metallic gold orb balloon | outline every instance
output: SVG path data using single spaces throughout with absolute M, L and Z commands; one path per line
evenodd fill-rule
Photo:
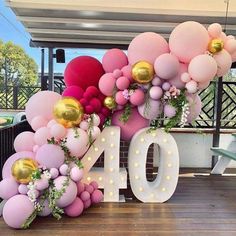
M 105 98 L 104 102 L 104 106 L 105 106 L 109 109 L 111 110 L 115 108 L 116 107 L 116 103 L 114 98 L 109 96 Z
M 76 99 L 69 97 L 64 97 L 55 104 L 53 113 L 56 121 L 64 126 L 64 127 L 69 128 L 74 127 L 79 125 L 83 117 L 84 113 L 82 105 Z
M 133 65 L 132 70 L 132 76 L 134 80 L 138 83 L 142 84 L 146 84 L 150 82 L 153 79 L 154 75 L 154 69 L 153 65 L 145 61 L 140 61 Z
M 37 169 L 38 165 L 33 159 L 27 158 L 24 158 L 16 160 L 12 166 L 11 171 L 12 175 L 15 179 L 18 182 L 22 184 L 26 184 L 30 182 L 31 180 L 31 176 L 33 172 Z
M 224 45 L 223 40 L 221 39 L 215 39 L 211 40 L 208 46 L 208 48 L 209 52 L 214 53 L 212 54 L 219 52 L 223 49 Z

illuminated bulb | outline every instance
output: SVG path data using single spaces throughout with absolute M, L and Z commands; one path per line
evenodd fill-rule
M 110 172 L 113 172 L 114 170 L 114 168 L 110 168 Z
M 172 167 L 172 164 L 170 163 L 169 162 L 167 166 L 169 167 Z
M 104 142 L 106 141 L 105 138 L 102 138 L 101 141 Z
M 145 141 L 144 138 L 141 138 L 140 141 L 143 142 Z
M 97 146 L 96 148 L 95 146 L 94 151 L 97 152 L 98 150 Z
M 137 176 L 136 174 L 135 179 L 138 180 L 139 178 L 138 174 Z
M 170 155 L 173 153 L 170 151 L 167 152 L 169 156 Z
M 87 177 L 87 180 L 90 181 L 91 179 L 91 177 Z
M 139 191 L 142 192 L 143 190 L 142 186 L 141 188 L 140 186 Z
M 170 176 L 166 176 L 166 179 L 169 180 L 170 180 Z
M 133 165 L 136 167 L 140 166 L 139 165 L 137 162 Z
M 138 150 L 136 150 L 135 153 L 138 154 L 141 152 Z
M 110 192 L 109 195 L 112 196 L 113 196 L 113 192 Z
M 112 156 L 111 154 L 110 159 L 113 160 L 114 158 L 113 154 Z
M 90 157 L 87 158 L 89 162 L 90 161 L 93 159 Z
M 163 187 L 162 190 L 164 193 L 166 190 L 166 188 Z
M 102 177 L 97 178 L 100 180 L 98 181 L 102 181 Z
M 113 180 L 110 180 L 109 183 L 112 184 L 114 183 Z
M 114 144 L 112 143 L 111 142 L 110 147 L 114 147 Z
M 112 137 L 114 134 L 114 132 L 112 131 L 110 133 Z
M 163 142 L 166 143 L 167 143 L 167 139 L 163 139 Z

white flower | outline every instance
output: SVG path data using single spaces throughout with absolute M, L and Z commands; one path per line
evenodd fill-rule
M 47 170 L 46 170 L 42 173 L 44 174 L 40 177 L 43 177 L 49 180 L 50 178 L 51 180 L 51 175 L 49 171 Z

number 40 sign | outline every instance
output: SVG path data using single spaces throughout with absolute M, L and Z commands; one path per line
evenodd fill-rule
M 173 194 L 177 185 L 179 172 L 179 157 L 177 145 L 173 137 L 169 134 L 160 129 L 155 130 L 150 132 L 148 128 L 145 128 L 138 131 L 133 137 L 130 144 L 128 158 L 128 169 L 131 187 L 134 194 L 141 202 L 157 202 L 161 203 L 167 201 Z M 127 172 L 125 168 L 120 168 L 120 160 L 119 156 L 120 150 L 120 127 L 112 126 L 104 129 L 101 134 L 90 148 L 82 160 L 84 167 L 84 181 L 87 182 L 94 180 L 99 183 L 99 187 L 104 189 L 104 202 L 119 202 L 119 189 L 123 189 L 127 188 Z M 152 182 L 147 181 L 146 176 L 146 165 L 148 148 L 153 143 L 158 145 L 160 149 L 159 155 L 160 157 L 158 172 L 156 179 Z M 104 169 L 92 167 L 103 152 L 104 152 Z

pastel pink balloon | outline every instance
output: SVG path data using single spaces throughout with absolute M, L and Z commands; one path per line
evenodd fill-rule
M 138 111 L 141 116 L 149 120 L 152 120 L 156 118 L 161 114 L 162 110 L 162 105 L 160 101 L 152 100 L 154 99 L 148 99 L 150 100 L 146 103 L 149 105 L 144 104 L 138 107 Z
M 164 91 L 168 91 L 170 89 L 171 85 L 169 82 L 165 82 L 162 84 L 162 88 Z
M 150 98 L 155 100 L 159 100 L 162 96 L 163 95 L 163 91 L 160 87 L 156 86 L 152 86 L 154 87 L 151 87 L 150 91 L 149 89 Z
M 232 60 L 231 56 L 227 51 L 223 49 L 223 50 L 218 53 L 214 54 L 213 58 L 214 58 L 217 64 L 217 76 L 220 76 L 218 77 L 225 75 L 230 69 L 232 64 Z
M 132 82 L 133 81 L 132 74 L 132 67 L 130 64 L 125 66 L 120 70 L 123 72 L 123 76 L 124 76 L 130 80 Z
M 85 192 L 85 188 L 84 183 L 80 182 L 75 183 L 77 184 L 77 196 L 79 196 L 84 190 Z
M 155 60 L 154 67 L 155 71 L 157 76 L 163 79 L 170 79 L 174 77 L 178 74 L 180 68 L 180 64 L 176 56 L 172 55 L 168 53 L 166 53 L 161 55 Z
M 39 164 L 48 168 L 59 168 L 64 162 L 65 158 L 64 153 L 60 147 L 56 145 L 52 144 L 45 144 L 39 148 L 36 154 L 36 160 Z
M 43 210 L 38 213 L 38 215 L 44 217 L 50 215 L 52 211 L 50 207 L 49 208 L 49 204 L 48 200 L 46 200 L 44 201 L 42 207 L 43 205 Z
M 220 37 L 221 33 L 222 33 L 222 29 L 221 25 L 217 23 L 212 23 L 214 24 L 210 24 L 208 28 L 208 32 L 209 34 L 212 38 L 216 38 Z
M 84 130 L 88 130 L 89 126 L 89 123 L 86 121 L 81 121 L 80 126 L 80 128 Z
M 18 135 L 17 136 L 14 141 L 14 149 L 17 151 L 15 152 L 28 151 L 33 151 L 33 148 L 35 144 L 34 139 L 34 133 L 29 131 L 24 131 L 26 132 L 23 132 Z
M 140 34 L 133 39 L 129 45 L 128 50 L 128 59 L 130 64 L 133 65 L 137 62 L 140 61 L 146 61 L 152 64 L 154 64 L 155 61 L 157 57 L 165 53 L 168 53 L 169 51 L 168 43 L 166 41 L 162 36 L 156 33 L 150 32 L 146 32 Z
M 29 100 L 26 105 L 26 109 L 25 110 L 27 119 L 31 124 L 32 119 L 37 116 L 41 116 L 48 120 L 51 120 L 53 117 L 53 109 L 55 104 L 61 99 L 61 95 L 55 92 L 51 91 L 40 91 L 32 96 Z
M 35 209 L 33 203 L 29 200 L 28 196 L 24 195 L 16 195 L 14 196 L 8 200 L 4 206 L 3 211 L 3 218 L 5 222 L 8 226 L 16 229 L 20 229 L 22 226 L 31 215 Z
M 72 180 L 76 182 L 80 181 L 83 177 L 83 169 L 80 169 L 80 168 L 76 166 L 72 168 L 70 172 L 70 176 Z
M 98 115 L 97 114 L 93 114 L 93 122 L 94 126 L 99 126 L 100 123 L 100 119 Z
M 116 69 L 113 71 L 113 75 L 115 79 L 117 79 L 123 75 L 123 73 L 120 69 Z
M 218 37 L 222 39 L 224 43 L 227 41 L 227 37 L 225 33 L 223 32 L 221 32 L 220 37 Z
M 126 104 L 128 101 L 124 96 L 123 93 L 123 91 L 118 91 L 115 96 L 115 100 L 118 105 L 122 105 L 122 106 Z
M 39 147 L 39 145 L 34 145 L 33 150 L 34 154 L 35 153 L 38 151 Z
M 90 131 L 91 133 L 90 132 L 92 139 L 92 140 L 96 140 L 99 136 L 101 133 L 101 131 L 99 127 L 95 126 L 93 126 Z
M 99 82 L 99 88 L 102 93 L 107 96 L 112 96 L 114 88 L 115 88 L 116 80 L 113 75 L 112 73 L 108 73 L 104 74 L 100 79 Z
M 87 132 L 79 128 L 75 129 L 69 129 L 66 137 L 67 139 L 67 140 L 66 144 L 71 153 L 71 155 L 78 157 L 82 157 L 85 154 L 89 147 L 88 142 L 89 144 L 89 138 Z
M 51 178 L 54 179 L 58 177 L 59 173 L 59 172 L 57 168 L 51 168 L 50 170 Z
M 100 203 L 103 199 L 103 194 L 100 190 L 96 190 L 92 193 L 91 198 L 92 203 L 96 203 L 94 204 Z
M 173 31 L 171 33 L 169 39 L 169 45 L 171 53 L 178 57 L 178 58 L 181 62 L 188 63 L 195 57 L 198 55 L 203 54 L 207 50 L 209 39 L 208 31 L 206 30 L 204 26 L 197 22 L 192 21 L 189 21 L 182 23 L 175 27 Z
M 120 127 L 121 129 L 121 139 L 128 141 L 129 141 L 136 132 L 141 129 L 145 127 L 149 126 L 149 120 L 146 119 L 141 116 L 138 112 L 136 108 L 134 108 L 131 110 L 131 114 L 127 122 L 125 123 L 124 123 L 121 121 L 120 120 L 121 114 L 122 116 L 123 111 L 117 111 L 113 113 L 112 118 L 112 125 L 116 125 Z
M 209 55 L 205 54 L 201 55 L 199 55 L 193 58 L 190 63 L 188 69 L 188 71 L 193 80 L 194 80 L 197 82 L 203 82 L 208 81 L 213 79 L 217 72 L 217 64 L 215 59 Z
M 185 72 L 181 74 L 181 81 L 185 83 L 190 82 L 191 78 L 192 77 L 188 74 L 190 73 Z
M 176 108 L 168 104 L 164 106 L 164 113 L 166 117 L 171 118 L 175 116 L 176 114 Z
M 198 83 L 198 89 L 202 90 L 206 88 L 210 85 L 210 81 L 205 81 L 207 82 Z
M 155 76 L 151 82 L 153 86 L 158 86 L 162 85 L 162 81 L 159 77 Z
M 40 128 L 43 127 L 47 126 L 48 122 L 49 121 L 42 116 L 37 116 L 33 118 L 30 124 L 33 130 L 35 131 Z
M 193 80 L 192 80 L 188 82 L 185 87 L 186 87 L 188 93 L 192 94 L 197 92 L 198 86 L 197 82 Z
M 40 179 L 35 181 L 35 186 L 37 190 L 41 191 L 48 188 L 49 187 L 49 183 L 47 179 L 46 178 L 42 178 Z
M 27 185 L 23 184 L 20 184 L 18 187 L 18 191 L 21 195 L 22 194 L 26 195 L 29 189 L 28 189 Z
M 129 89 L 128 88 L 130 84 L 130 81 L 127 77 L 121 76 L 123 77 L 119 77 L 116 82 L 116 87 L 121 90 Z
M 236 40 L 234 39 L 228 39 L 224 45 L 224 49 L 227 50 L 230 54 L 234 54 L 232 53 L 236 52 Z
M 18 188 L 19 184 L 11 177 L 7 178 L 6 178 L 1 181 L 0 182 L 0 198 L 5 199 L 5 200 L 10 198 L 17 194 L 18 194 Z
M 145 96 L 144 92 L 140 89 L 136 89 L 132 95 L 130 97 L 130 103 L 136 106 L 142 105 L 145 101 Z
M 126 55 L 122 50 L 115 48 L 107 51 L 104 55 L 102 59 L 102 64 L 104 69 L 106 73 L 111 72 L 112 72 L 116 69 L 123 69 L 121 68 L 128 64 L 128 60 Z
M 190 112 L 187 117 L 187 121 L 188 123 L 192 123 L 199 115 L 201 113 L 201 109 L 202 105 L 201 100 L 199 96 L 200 95 L 194 94 L 190 94 L 186 96 L 187 99 L 189 103 L 190 108 L 189 111 Z
M 32 152 L 26 151 L 22 151 L 24 152 L 19 152 L 14 154 L 8 158 L 3 166 L 2 171 L 2 177 L 5 178 L 12 177 L 11 172 L 12 165 L 13 165 L 16 160 L 23 158 L 28 158 L 35 159 L 35 154 Z
M 81 200 L 85 202 L 86 201 L 90 199 L 90 195 L 88 191 L 84 190 L 86 191 L 83 191 L 80 195 Z
M 35 132 L 34 137 L 34 141 L 37 145 L 41 146 L 47 143 L 47 140 L 51 138 L 53 136 L 50 133 L 50 129 L 46 127 L 43 127 L 39 129 Z
M 82 213 L 84 209 L 84 205 L 80 198 L 76 197 L 74 201 L 68 206 L 63 210 L 65 210 L 65 214 L 71 217 L 77 217 L 82 214 Z
M 77 195 L 77 187 L 75 183 L 71 180 L 69 180 L 69 182 L 68 187 L 67 185 L 65 191 L 62 195 L 56 202 L 57 206 L 63 208 L 71 204 L 75 199 Z M 55 187 L 57 190 L 61 190 L 63 188 L 63 184 L 67 181 L 67 177 L 63 176 L 60 176 L 54 180 Z
M 49 121 L 47 125 L 47 128 L 51 128 L 54 124 L 59 124 L 53 119 Z
M 57 124 L 53 125 L 50 129 L 50 132 L 51 136 L 57 139 L 61 139 L 65 137 L 66 135 L 67 130 L 66 129 L 63 125 L 59 124 Z
M 81 100 L 79 99 L 83 98 L 84 91 L 81 87 L 73 85 L 74 86 L 70 86 L 65 89 L 62 94 L 63 97 L 72 97 L 78 100 Z

